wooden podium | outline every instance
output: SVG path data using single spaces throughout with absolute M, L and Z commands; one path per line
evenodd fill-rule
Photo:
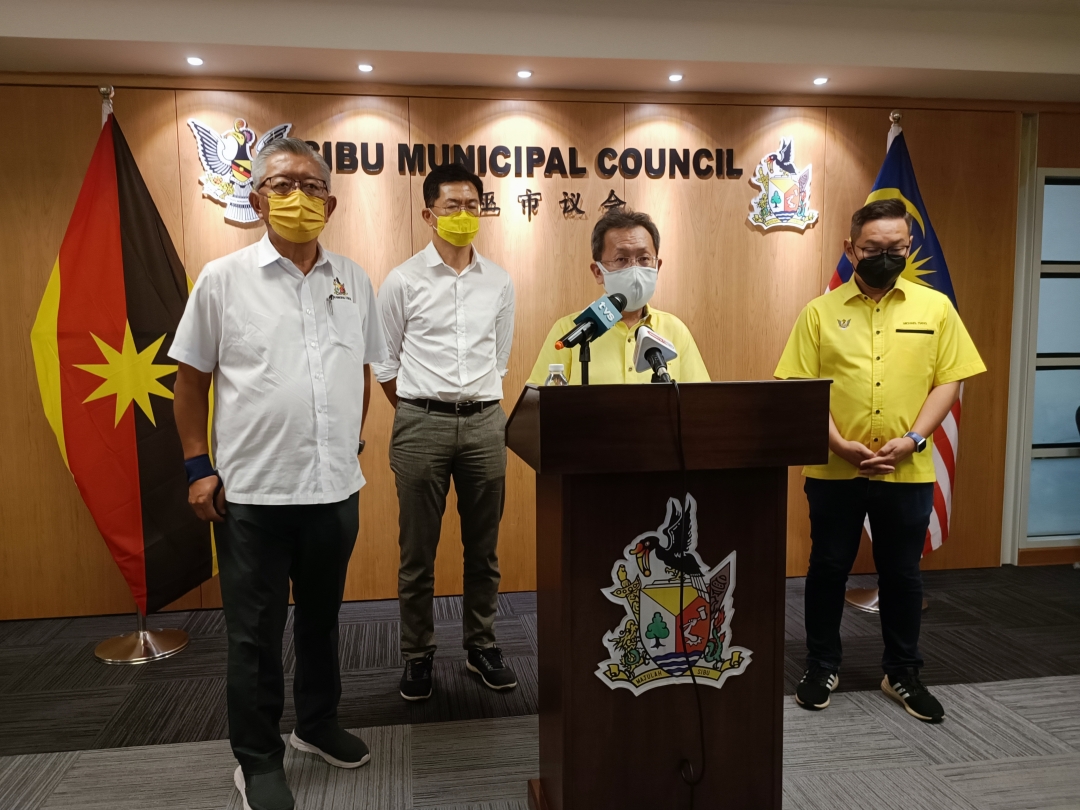
M 533 810 L 652 810 L 687 806 L 690 789 L 679 774 L 684 760 L 701 769 L 696 688 L 703 713 L 706 751 L 705 772 L 695 791 L 695 808 L 780 809 L 781 801 L 787 467 L 827 461 L 829 380 L 688 384 L 680 386 L 687 487 L 694 503 L 684 501 L 677 442 L 677 397 L 671 385 L 526 387 L 508 420 L 506 444 L 536 471 L 540 779 L 529 783 Z M 690 520 L 697 556 L 678 546 L 678 520 Z M 691 665 L 699 686 L 688 683 Z

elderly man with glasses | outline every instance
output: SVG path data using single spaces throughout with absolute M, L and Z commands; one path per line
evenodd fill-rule
M 304 141 L 290 138 L 268 143 L 253 160 L 251 204 L 267 231 L 259 242 L 205 265 L 196 283 L 168 354 L 178 361 L 174 409 L 189 478 L 189 501 L 200 518 L 215 523 L 222 598 L 228 634 L 227 696 L 231 746 L 239 764 L 233 777 L 246 810 L 289 810 L 295 805 L 283 769 L 285 747 L 278 727 L 285 700 L 282 646 L 292 585 L 296 724 L 289 744 L 341 768 L 358 768 L 370 759 L 366 744 L 340 727 L 336 713 L 341 691 L 338 658 L 338 617 L 349 559 L 358 533 L 358 491 L 365 484 L 358 460 L 361 428 L 368 404 L 368 364 L 386 359 L 384 337 L 371 282 L 357 263 L 321 248 L 318 238 L 335 207 L 328 166 Z M 212 465 L 207 437 L 210 382 L 214 389 Z
M 432 696 L 435 645 L 433 615 L 436 553 L 451 477 L 455 487 L 463 548 L 462 643 L 466 653 L 465 667 L 493 690 L 513 690 L 518 680 L 496 644 L 494 627 L 500 578 L 497 545 L 505 491 L 505 414 L 500 404 L 513 333 L 515 299 L 512 279 L 504 269 L 479 253 L 472 243 L 480 227 L 482 180 L 462 166 L 451 164 L 433 168 L 423 182 L 423 224 L 430 229 L 431 243 L 389 274 L 379 290 L 379 305 L 386 331 L 389 360 L 375 365 L 376 377 L 396 411 L 389 455 L 398 493 L 400 562 L 398 587 L 401 622 L 401 650 L 405 663 L 399 694 L 408 701 L 422 701 Z
M 675 345 L 678 357 L 668 364 L 669 373 L 677 382 L 708 382 L 711 378 L 689 329 L 678 317 L 648 305 L 655 289 L 662 261 L 658 257 L 660 237 L 657 227 L 648 214 L 619 207 L 610 210 L 596 222 L 591 237 L 592 262 L 590 268 L 593 278 L 608 294 L 621 293 L 627 298 L 621 321 L 590 345 L 589 384 L 650 383 L 653 371 L 635 371 L 634 357 L 636 345 L 635 332 L 639 326 L 645 325 Z M 579 353 L 580 347 L 556 349 L 556 342 L 574 327 L 575 312 L 555 322 L 541 348 L 528 382 L 543 385 L 549 375 L 551 365 L 562 364 L 564 376 L 570 384 L 581 384 Z

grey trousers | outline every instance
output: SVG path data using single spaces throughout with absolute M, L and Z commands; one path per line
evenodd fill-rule
M 468 416 L 433 413 L 401 401 L 397 406 L 390 449 L 390 465 L 395 474 L 399 503 L 399 601 L 401 621 L 401 651 L 407 661 L 435 651 L 433 609 L 436 554 L 451 476 L 456 490 L 464 553 L 463 602 L 463 647 L 487 647 L 495 645 L 494 624 L 500 579 L 497 554 L 498 531 L 505 501 L 505 414 L 498 404 Z

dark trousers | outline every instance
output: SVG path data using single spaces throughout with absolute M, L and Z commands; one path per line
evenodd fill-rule
M 858 553 L 864 519 L 869 516 L 873 554 L 879 580 L 880 617 L 885 648 L 881 665 L 889 675 L 910 668 L 920 669 L 923 663 L 918 650 L 923 596 L 920 562 L 933 505 L 933 484 L 874 481 L 862 477 L 846 480 L 806 479 L 804 487 L 810 507 L 812 549 L 805 589 L 805 621 L 809 666 L 817 665 L 838 671 L 842 656 L 840 630 L 847 579 Z
M 394 473 L 399 501 L 399 601 L 401 621 L 401 653 L 407 661 L 435 652 L 433 609 L 436 555 L 450 482 L 454 481 L 463 542 L 463 646 L 485 648 L 495 645 L 494 619 L 497 611 L 500 574 L 497 553 L 499 527 L 505 502 L 505 413 L 498 404 L 468 416 L 439 414 L 402 402 L 397 406 L 390 449 L 390 465 Z
M 278 728 L 284 705 L 282 638 L 287 619 L 291 580 L 295 605 L 294 618 L 296 734 L 307 741 L 317 740 L 321 732 L 337 723 L 337 707 L 341 692 L 338 655 L 338 615 L 349 561 L 359 528 L 358 492 L 343 501 L 334 504 L 274 506 L 227 503 L 226 522 L 217 526 L 216 539 L 222 596 L 228 635 L 227 697 L 231 747 L 245 774 L 269 773 L 282 767 L 285 748 Z

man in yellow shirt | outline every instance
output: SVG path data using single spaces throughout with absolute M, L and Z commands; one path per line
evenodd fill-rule
M 808 651 L 806 672 L 796 691 L 797 704 L 811 710 L 826 708 L 837 685 L 842 650 L 839 630 L 844 606 L 845 583 L 858 553 L 863 522 L 869 516 L 879 586 L 880 614 L 884 643 L 882 690 L 922 722 L 941 722 L 945 711 L 918 678 L 923 663 L 918 650 L 922 603 L 921 556 L 933 506 L 934 472 L 931 437 L 959 396 L 961 380 L 987 370 L 948 297 L 902 275 L 911 245 L 911 219 L 902 201 L 890 199 L 872 202 L 854 214 L 844 251 L 856 271 L 848 282 L 809 303 L 799 316 L 774 374 L 779 378 L 831 378 L 829 463 L 803 468 L 810 511 L 812 548 L 805 588 L 805 621 Z
M 654 291 L 662 261 L 658 257 L 660 236 L 657 227 L 648 214 L 615 207 L 608 211 L 594 226 L 591 239 L 593 263 L 589 266 L 594 278 L 608 294 L 621 293 L 628 299 L 620 321 L 592 343 L 589 370 L 589 384 L 649 383 L 653 371 L 635 372 L 633 359 L 636 346 L 635 331 L 640 325 L 645 325 L 675 345 L 678 357 L 668 363 L 669 374 L 678 382 L 707 382 L 711 379 L 692 336 L 683 322 L 677 316 L 646 306 Z M 551 329 L 541 349 L 528 382 L 543 385 L 548 376 L 550 364 L 564 365 L 564 375 L 571 384 L 580 384 L 579 347 L 556 349 L 554 343 L 573 328 L 577 312 L 559 319 Z

